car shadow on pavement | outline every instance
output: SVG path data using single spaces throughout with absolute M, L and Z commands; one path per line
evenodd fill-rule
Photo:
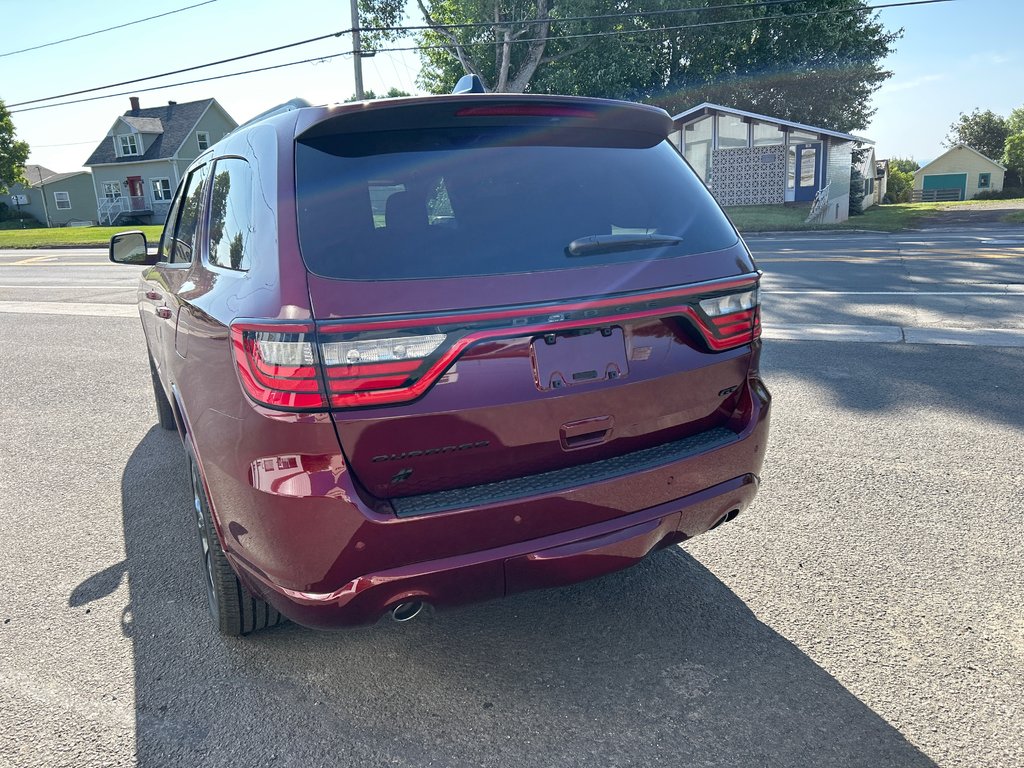
M 319 633 L 289 624 L 246 639 L 220 638 L 208 618 L 182 450 L 175 435 L 153 428 L 131 454 L 122 481 L 126 562 L 131 605 L 123 626 L 133 642 L 137 765 L 152 768 L 171 765 L 534 766 L 690 765 L 709 766 L 930 766 L 935 765 L 803 652 L 759 620 L 716 576 L 680 548 L 671 547 L 631 570 L 564 589 L 539 592 L 437 614 L 402 625 L 387 622 L 342 633 Z M 75 592 L 85 602 L 121 578 L 120 564 L 91 578 Z

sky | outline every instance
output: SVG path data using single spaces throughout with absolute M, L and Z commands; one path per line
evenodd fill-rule
M 350 99 L 355 92 L 352 56 L 327 57 L 352 50 L 351 37 L 344 35 L 237 62 L 62 100 L 126 92 L 116 97 L 33 111 L 17 103 L 153 75 L 339 32 L 351 26 L 348 0 L 192 0 L 154 0 L 137 4 L 85 2 L 78 0 L 0 0 L 5 33 L 0 42 L 0 96 L 11 111 L 18 137 L 30 143 L 30 161 L 61 173 L 79 169 L 116 119 L 130 107 L 128 93 L 138 95 L 143 107 L 214 97 L 238 122 L 298 96 L 318 105 Z M 942 153 L 944 137 L 960 112 L 990 109 L 1003 116 L 1024 103 L 1024 3 L 1019 0 L 953 0 L 947 3 L 880 10 L 880 19 L 887 28 L 905 30 L 883 67 L 895 73 L 872 99 L 877 111 L 869 127 L 854 132 L 875 141 L 877 157 L 912 157 L 923 163 Z M 415 52 L 394 52 L 363 58 L 364 87 L 380 93 L 394 87 L 416 94 L 419 57 Z M 144 88 L 313 58 L 317 61 L 255 74 L 149 91 Z M 200 4 L 196 7 L 112 31 L 20 53 L 15 51 Z M 405 23 L 422 23 L 414 12 Z M 872 6 L 893 0 L 871 0 Z

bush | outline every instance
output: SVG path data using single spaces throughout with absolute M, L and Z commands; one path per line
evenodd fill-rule
M 988 190 L 977 193 L 973 199 L 978 200 L 998 200 L 1015 199 L 1024 197 L 1024 188 L 1016 187 L 1008 187 L 1001 190 Z

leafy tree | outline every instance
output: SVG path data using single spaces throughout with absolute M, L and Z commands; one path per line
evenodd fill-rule
M 870 96 L 891 74 L 880 65 L 902 33 L 887 31 L 862 0 L 808 0 L 766 5 L 747 0 L 728 5 L 750 6 L 706 9 L 702 0 L 626 0 L 611 6 L 598 0 L 436 0 L 417 0 L 417 5 L 430 28 L 421 35 L 423 66 L 419 83 L 431 92 L 446 93 L 464 72 L 477 73 L 490 91 L 522 91 L 625 98 L 655 103 L 674 113 L 705 100 L 846 131 L 864 128 L 874 112 L 869 106 Z M 402 21 L 403 0 L 360 0 L 364 26 L 390 26 Z M 397 37 L 397 32 L 369 32 L 367 48 Z
M 1006 119 L 1006 123 L 1009 135 L 1024 133 L 1024 106 L 1012 110 Z
M 912 172 L 906 171 L 894 166 L 890 162 L 889 174 L 887 184 L 887 191 L 886 196 L 889 202 L 896 203 L 905 203 L 911 201 L 914 180 Z
M 1003 155 L 1005 142 L 1009 132 L 1006 119 L 990 110 L 981 111 L 976 109 L 969 114 L 961 112 L 958 119 L 952 123 L 944 144 L 949 148 L 958 143 L 963 143 L 991 159 L 1000 159 Z
M 893 158 L 889 160 L 890 175 L 894 170 L 912 174 L 920 168 L 920 164 L 915 160 L 911 158 Z
M 1024 131 L 1013 134 L 1006 139 L 1004 153 L 1002 160 L 1008 171 L 1016 175 L 1018 184 L 1024 179 Z M 1012 179 L 1007 177 L 1006 186 L 1009 186 Z
M 413 95 L 395 87 L 391 87 L 386 94 L 379 96 L 372 90 L 365 90 L 363 100 L 373 100 L 381 98 L 395 98 L 412 96 Z M 352 102 L 360 100 L 354 93 L 351 97 L 345 100 L 346 103 Z
M 16 183 L 28 183 L 23 175 L 23 170 L 29 154 L 29 146 L 26 142 L 17 140 L 13 121 L 3 101 L 0 99 L 0 194 L 7 192 L 9 185 Z

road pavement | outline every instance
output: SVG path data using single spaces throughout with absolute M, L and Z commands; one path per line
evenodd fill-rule
M 244 640 L 221 639 L 208 622 L 180 443 L 157 426 L 137 319 L 31 310 L 0 313 L 2 458 L 0 564 L 0 766 L 395 766 L 864 766 L 1005 768 L 1024 764 L 1024 595 L 1021 455 L 1024 450 L 1024 414 L 1018 405 L 1024 350 L 982 345 L 769 341 L 763 369 L 774 396 L 772 435 L 760 496 L 744 516 L 703 537 L 660 553 L 634 569 L 580 585 L 332 635 L 287 626 Z M 110 266 L 51 267 L 0 265 L 0 306 L 74 303 L 132 308 L 135 270 Z M 837 244 L 754 240 L 766 271 L 766 321 L 785 290 L 820 290 L 848 267 Z M 1017 262 L 1014 243 L 982 247 L 943 242 L 925 248 L 956 250 L 961 263 L 934 286 L 1020 285 L 1009 272 L 989 283 L 988 261 Z M 834 301 L 809 294 L 788 319 L 817 326 Z M 881 279 L 851 278 L 851 288 L 884 291 L 898 270 Z M 920 297 L 885 296 L 880 305 L 918 312 Z M 971 257 L 975 251 L 1012 254 L 1003 260 Z M 985 327 L 984 306 L 968 304 Z M 903 281 L 920 274 L 905 264 Z M 939 312 L 948 324 L 961 316 Z

